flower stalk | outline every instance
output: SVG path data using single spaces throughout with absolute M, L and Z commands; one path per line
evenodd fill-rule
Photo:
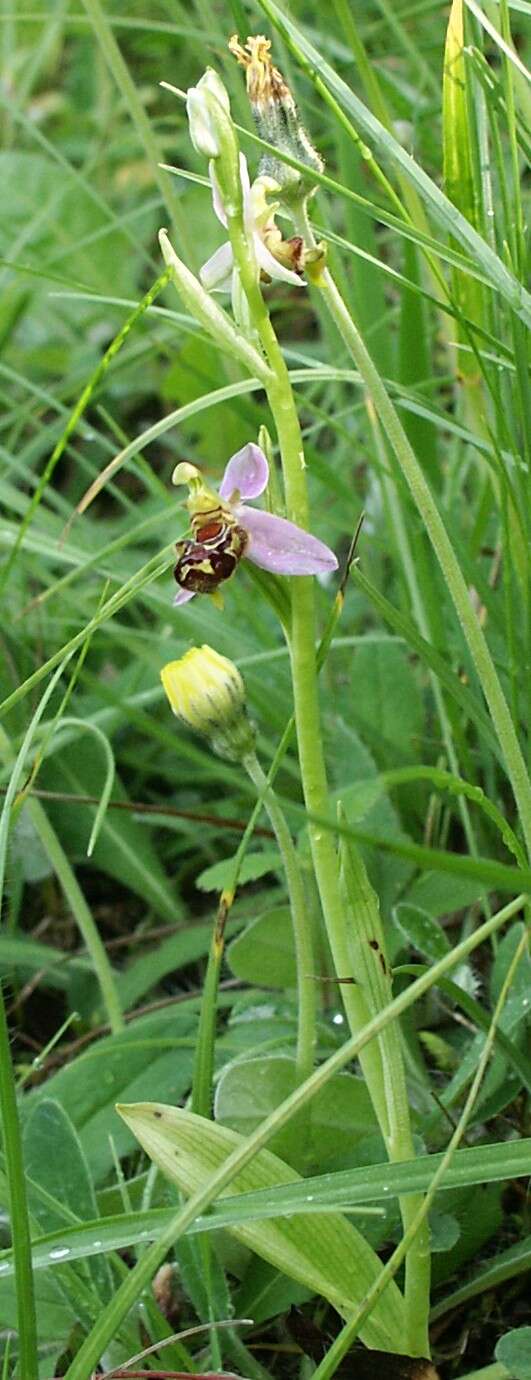
M 315 1039 L 315 995 L 313 977 L 313 951 L 311 929 L 307 921 L 304 887 L 295 848 L 285 817 L 274 792 L 259 762 L 254 748 L 255 730 L 247 715 L 244 683 L 238 669 L 231 661 L 205 645 L 193 648 L 177 661 L 168 663 L 161 669 L 161 680 L 173 713 L 194 731 L 208 738 L 214 752 L 226 759 L 239 762 L 247 772 L 268 814 L 283 862 L 292 919 L 297 960 L 298 998 L 298 1025 L 296 1063 L 298 1081 L 303 1082 L 313 1071 Z M 193 1084 L 192 1111 L 210 1117 L 212 1090 L 216 1000 L 224 947 L 226 923 L 234 898 L 236 880 L 221 895 L 212 938 L 202 1003 Z
M 279 441 L 288 517 L 302 527 L 309 526 L 309 507 L 302 435 L 288 371 L 248 251 L 243 218 L 237 215 L 227 220 L 234 261 L 247 302 L 251 324 L 264 352 L 270 372 L 266 390 Z M 323 817 L 328 813 L 329 792 L 322 744 L 315 647 L 315 607 L 313 581 L 302 579 L 291 583 L 292 615 L 289 642 L 300 767 L 305 803 L 309 813 Z M 402 1058 L 397 1040 L 393 1040 L 383 1048 L 374 1045 L 364 1052 L 362 1066 L 390 1159 L 399 1161 L 414 1155 Z M 336 971 L 341 976 L 352 976 L 352 953 L 332 831 L 309 824 L 309 836 L 316 879 Z M 429 1349 L 427 1330 L 430 1275 L 429 1240 L 425 1226 L 412 1242 L 406 1261 L 405 1294 L 408 1332 L 407 1345 L 412 1354 L 426 1355 Z M 342 985 L 343 1003 L 352 1034 L 364 1026 L 367 1009 L 355 985 Z M 404 1231 L 407 1231 L 419 1201 L 404 1197 L 400 1202 Z M 306 214 L 301 201 L 299 211 Z M 317 248 L 312 240 L 309 249 Z

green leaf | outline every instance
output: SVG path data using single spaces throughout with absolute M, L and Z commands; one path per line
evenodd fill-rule
M 531 1265 L 531 1235 L 504 1251 L 498 1253 L 483 1266 L 462 1286 L 436 1304 L 431 1314 L 433 1321 L 483 1292 L 490 1292 L 495 1290 L 506 1281 L 528 1272 Z
M 495 1351 L 496 1358 L 506 1366 L 513 1380 L 531 1380 L 531 1326 L 524 1326 L 507 1332 L 498 1342 Z
M 109 1138 L 111 1135 L 118 1155 L 129 1154 L 134 1146 L 134 1139 L 114 1111 L 114 1099 L 125 1096 L 145 1096 L 156 1089 L 159 1096 L 180 1099 L 189 1090 L 197 1024 L 195 1017 L 181 1011 L 173 1010 L 139 1018 L 122 1033 L 99 1040 L 91 1049 L 51 1077 L 44 1086 L 26 1095 L 24 1105 L 27 1116 L 40 1102 L 53 1098 L 64 1108 L 77 1132 L 94 1180 L 98 1182 L 112 1169 L 114 1162 Z
M 117 985 L 124 1010 L 130 1010 L 141 997 L 154 988 L 169 973 L 174 972 L 206 955 L 210 945 L 212 930 L 212 924 L 200 924 L 172 935 L 158 943 L 156 947 L 144 952 L 141 957 L 137 959 L 118 977 Z M 234 918 L 227 926 L 227 933 L 231 934 L 242 922 Z M 0 938 L 0 957 L 2 951 Z
M 25 1168 L 29 1177 L 64 1207 L 68 1208 L 80 1219 L 92 1219 L 98 1215 L 97 1201 L 88 1165 L 79 1138 L 69 1117 L 60 1104 L 46 1097 L 34 1107 L 25 1124 L 23 1140 Z M 64 1215 L 57 1213 L 51 1204 L 31 1192 L 29 1187 L 30 1206 L 33 1216 L 45 1233 L 64 1226 Z M 92 1263 L 93 1281 L 102 1299 L 106 1298 L 113 1284 L 106 1261 Z
M 429 1214 L 431 1250 L 435 1253 L 441 1253 L 449 1250 L 459 1241 L 460 1231 L 459 1223 L 451 1213 L 436 1212 Z
M 66 991 L 71 987 L 74 977 L 89 978 L 93 971 L 90 959 L 76 958 L 45 944 L 34 941 L 23 935 L 11 935 L 5 932 L 0 934 L 0 972 L 10 974 L 14 971 L 23 975 L 31 975 L 39 973 L 39 985 Z
M 381 1270 L 378 1258 L 354 1227 L 338 1214 L 317 1218 L 285 1217 L 266 1223 L 249 1223 L 234 1230 L 237 1238 L 284 1273 L 324 1296 L 343 1315 L 348 1315 L 363 1298 Z M 146 1151 L 162 1171 L 186 1193 L 191 1194 L 206 1183 L 209 1177 L 241 1143 L 241 1138 L 233 1132 L 177 1108 L 149 1103 L 117 1109 Z M 403 1298 L 393 1280 L 385 1290 L 385 1300 L 378 1301 L 362 1330 L 362 1338 L 368 1346 L 399 1349 L 404 1324 Z M 279 1185 L 298 1180 L 296 1173 L 268 1150 L 263 1150 L 231 1181 L 232 1194 L 246 1193 L 260 1187 L 269 1192 Z
M 415 879 L 407 893 L 407 903 L 410 908 L 426 912 L 433 917 L 452 914 L 471 905 L 484 895 L 484 886 L 482 882 L 446 873 L 428 871 Z
M 256 1325 L 289 1311 L 292 1306 L 311 1301 L 311 1292 L 302 1285 L 279 1274 L 271 1265 L 253 1255 L 233 1305 L 237 1316 L 252 1317 Z
M 393 761 L 413 760 L 418 750 L 418 742 L 423 726 L 423 710 L 418 680 L 404 648 L 395 642 L 379 643 L 371 642 L 358 646 L 352 664 L 352 687 L 355 694 L 356 713 L 355 720 L 358 732 L 369 744 L 378 764 L 389 767 Z
M 465 54 L 465 9 L 463 0 L 453 0 L 448 23 L 445 48 L 443 90 L 443 136 L 444 182 L 448 197 L 473 226 L 477 227 L 477 205 L 474 184 L 472 149 L 475 132 L 469 117 L 469 104 L 468 93 L 469 69 Z M 455 297 L 465 316 L 474 322 L 483 323 L 483 287 L 471 274 L 455 269 L 452 276 Z M 465 376 L 477 376 L 477 361 L 472 353 L 465 351 L 460 353 L 460 369 Z M 471 343 L 468 334 L 458 327 L 458 339 L 467 344 Z
M 295 1130 L 291 1123 L 274 1137 L 270 1143 L 271 1151 L 306 1172 L 317 1172 L 336 1161 L 339 1153 L 348 1161 L 360 1139 L 378 1128 L 364 1079 L 345 1073 L 338 1073 L 315 1096 L 306 1112 L 296 1119 Z M 250 1135 L 265 1117 L 297 1087 L 295 1060 L 283 1055 L 272 1055 L 233 1062 L 223 1070 L 216 1089 L 215 1106 L 215 1120 L 244 1136 Z
M 239 871 L 239 885 L 258 879 L 269 872 L 283 870 L 279 851 L 272 849 L 257 853 L 247 853 Z M 221 891 L 231 884 L 234 873 L 234 857 L 215 864 L 204 870 L 196 880 L 196 886 L 202 891 Z
M 253 985 L 285 989 L 296 986 L 297 980 L 296 961 L 291 913 L 288 906 L 274 908 L 261 915 L 233 940 L 227 951 L 227 959 L 230 967 L 235 976 Z
M 126 811 L 106 813 L 92 856 L 93 866 L 116 879 L 144 899 L 161 916 L 172 924 L 182 913 L 182 904 L 174 886 L 167 880 L 148 831 Z M 70 749 L 44 763 L 41 774 L 43 783 L 48 788 L 70 794 L 100 796 L 102 780 L 101 764 L 90 740 L 80 735 Z M 86 860 L 86 850 L 93 823 L 94 807 L 77 805 L 65 810 L 64 805 L 49 803 L 48 814 L 70 859 Z M 114 783 L 113 798 L 127 801 L 127 795 L 117 776 Z
M 432 961 L 436 962 L 447 954 L 450 948 L 449 942 L 443 930 L 427 911 L 407 903 L 401 903 L 394 909 L 394 917 L 398 926 L 408 943 L 418 952 Z

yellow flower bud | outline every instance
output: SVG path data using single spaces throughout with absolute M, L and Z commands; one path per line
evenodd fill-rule
M 167 663 L 161 670 L 161 680 L 172 710 L 188 727 L 209 738 L 214 751 L 230 760 L 240 760 L 253 750 L 254 732 L 246 714 L 244 682 L 236 666 L 209 646 L 204 645 L 190 650 L 180 659 Z

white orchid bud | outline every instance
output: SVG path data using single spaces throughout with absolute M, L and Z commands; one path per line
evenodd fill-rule
M 188 89 L 186 101 L 191 140 L 197 152 L 210 159 L 220 158 L 227 135 L 227 129 L 232 130 L 230 114 L 230 103 L 228 93 L 217 73 L 213 69 L 208 68 L 197 85 Z

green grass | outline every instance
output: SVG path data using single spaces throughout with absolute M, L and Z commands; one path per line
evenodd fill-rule
M 254 1326 L 210 1328 L 145 1359 L 153 1371 L 223 1369 L 261 1380 L 304 1376 L 334 1338 L 343 1326 L 333 1260 L 318 1260 L 311 1232 L 315 1202 L 364 1235 L 367 1250 L 389 1260 L 401 1238 L 399 1206 L 428 1192 L 458 1125 L 460 1139 L 431 1206 L 433 1358 L 445 1380 L 493 1367 L 498 1339 L 521 1325 L 530 1227 L 521 1178 L 529 1171 L 529 959 L 524 942 L 531 836 L 528 725 L 531 632 L 529 562 L 531 433 L 526 163 L 531 145 L 528 8 L 519 0 L 446 4 L 370 1 L 369 6 L 242 0 L 113 4 L 6 2 L 1 13 L 0 402 L 1 773 L 0 970 L 7 1021 L 2 1060 L 0 1327 L 3 1380 L 89 1380 L 184 1327 L 246 1316 Z M 289 371 L 305 444 L 312 531 L 335 549 L 343 570 L 360 516 L 365 516 L 341 606 L 335 579 L 316 584 L 323 745 L 331 794 L 325 811 L 307 811 L 293 726 L 293 690 L 281 623 L 291 618 L 288 592 L 242 563 L 219 608 L 206 597 L 174 610 L 173 549 L 189 522 L 170 473 L 184 459 L 218 482 L 229 456 L 272 424 L 261 356 L 227 329 L 219 347 L 192 294 L 179 301 L 160 256 L 156 232 L 165 224 L 177 254 L 194 274 L 226 236 L 212 212 L 205 162 L 191 147 L 183 102 L 159 83 L 187 90 L 210 64 L 223 77 L 252 175 L 263 152 L 227 38 L 266 31 L 324 163 L 305 232 L 325 241 L 334 287 L 264 289 Z M 344 851 L 358 845 L 380 909 L 396 1004 L 379 994 L 381 1031 L 399 1014 L 416 1159 L 390 1164 L 358 1064 L 352 1022 L 357 992 L 331 959 L 310 847 L 317 833 Z M 233 660 L 243 675 L 260 758 L 294 838 L 313 949 L 316 1004 L 315 1074 L 297 1084 L 297 974 L 286 882 L 266 816 L 245 773 L 171 718 L 158 678 L 162 664 L 205 642 Z M 200 1106 L 237 1135 L 251 1197 L 215 1202 L 228 1166 L 207 1155 L 195 1209 L 150 1161 L 114 1105 L 153 1102 L 184 1106 L 191 1096 L 199 1040 Z M 231 892 L 243 856 L 223 961 L 201 998 L 220 891 Z M 166 1311 L 149 1281 L 168 1252 L 174 1302 Z M 266 1225 L 275 1208 L 296 1226 L 268 1255 Z M 285 1167 L 260 1188 L 265 1144 Z M 493 1042 L 480 1087 L 473 1086 L 487 1038 Z M 291 1306 L 300 1308 L 306 1333 L 290 1334 Z M 349 1333 L 319 1369 L 328 1376 Z M 233 1235 L 249 1224 L 253 1249 Z M 306 1266 L 294 1266 L 295 1236 Z

